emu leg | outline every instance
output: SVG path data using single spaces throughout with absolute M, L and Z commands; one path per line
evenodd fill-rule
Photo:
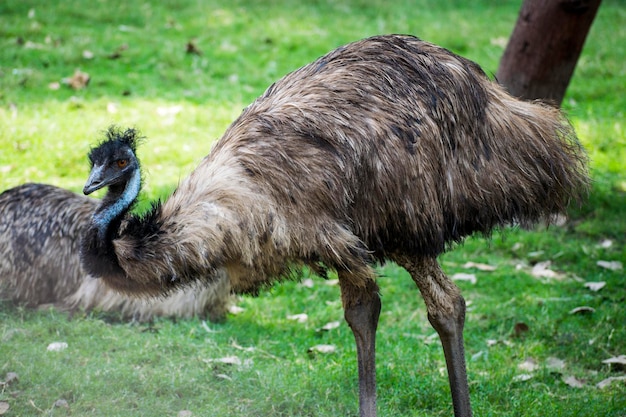
M 444 273 L 435 258 L 423 258 L 416 261 L 404 259 L 400 264 L 407 269 L 416 283 L 425 301 L 429 321 L 438 334 L 442 343 L 447 367 L 455 417 L 471 417 L 472 413 L 470 402 L 465 359 L 463 336 L 466 309 L 465 302 L 458 288 Z
M 354 335 L 356 343 L 358 365 L 359 387 L 359 409 L 361 417 L 376 417 L 376 382 L 375 359 L 375 339 L 377 326 L 381 308 L 381 304 L 377 285 L 373 279 L 367 279 L 367 283 L 358 282 L 352 274 L 345 272 L 339 272 L 339 278 L 344 309 L 344 316 Z

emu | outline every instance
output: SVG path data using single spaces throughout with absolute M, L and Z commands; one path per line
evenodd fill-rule
M 150 301 L 122 295 L 106 286 L 103 281 L 91 278 L 80 265 L 79 248 L 80 236 L 86 233 L 92 216 L 100 202 L 51 185 L 28 183 L 7 190 L 0 194 L 0 287 L 0 298 L 31 307 L 52 305 L 61 310 L 96 310 L 119 313 L 122 318 L 143 321 L 151 320 L 155 316 L 188 317 L 194 316 L 207 317 L 213 321 L 224 320 L 231 299 L 228 281 L 225 276 L 217 278 L 212 285 L 200 288 L 188 288 L 172 293 L 169 297 Z
M 159 295 L 201 280 L 209 281 L 224 268 L 234 292 L 254 292 L 276 281 L 294 276 L 305 265 L 316 271 L 335 270 L 338 275 L 345 318 L 354 335 L 357 349 L 360 416 L 376 416 L 375 337 L 381 304 L 373 263 L 392 260 L 408 270 L 425 300 L 429 321 L 440 336 L 446 360 L 455 416 L 471 416 L 462 334 L 465 318 L 465 302 L 458 289 L 439 267 L 437 256 L 472 233 L 489 234 L 494 228 L 514 223 L 529 224 L 565 210 L 569 203 L 583 197 L 589 183 L 586 156 L 573 131 L 558 109 L 513 98 L 486 77 L 477 64 L 415 37 L 399 35 L 373 37 L 345 45 L 280 79 L 241 113 L 198 166 L 164 202 L 157 202 L 146 216 L 126 216 L 141 186 L 134 131 L 109 132 L 108 139 L 90 152 L 91 172 L 84 188 L 86 194 L 108 186 L 108 192 L 82 241 L 81 257 L 85 269 L 122 293 Z M 113 159 L 103 157 L 118 141 L 126 145 Z

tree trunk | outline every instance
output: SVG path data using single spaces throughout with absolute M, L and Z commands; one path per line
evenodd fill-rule
M 560 105 L 583 47 L 586 37 L 602 0 L 524 0 L 513 32 L 501 59 L 496 78 L 512 95 L 526 99 L 540 99 Z

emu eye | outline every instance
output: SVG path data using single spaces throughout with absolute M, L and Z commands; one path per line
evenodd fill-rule
M 119 159 L 121 160 L 117 160 L 117 166 L 120 168 L 125 168 L 128 164 L 129 163 L 128 159 Z

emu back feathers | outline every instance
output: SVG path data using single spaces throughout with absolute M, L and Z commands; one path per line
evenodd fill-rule
M 114 241 L 122 268 L 153 291 L 197 279 L 196 275 L 225 265 L 236 290 L 247 290 L 288 272 L 290 265 L 323 263 L 332 268 L 367 272 L 367 262 L 403 255 L 436 256 L 452 244 L 475 232 L 488 233 L 495 227 L 515 222 L 532 223 L 564 210 L 571 201 L 579 198 L 587 190 L 586 156 L 573 131 L 558 109 L 539 103 L 526 103 L 510 96 L 486 77 L 477 65 L 446 50 L 411 36 L 378 36 L 343 46 L 277 81 L 239 116 L 200 165 L 151 216 L 155 225 L 129 229 Z

